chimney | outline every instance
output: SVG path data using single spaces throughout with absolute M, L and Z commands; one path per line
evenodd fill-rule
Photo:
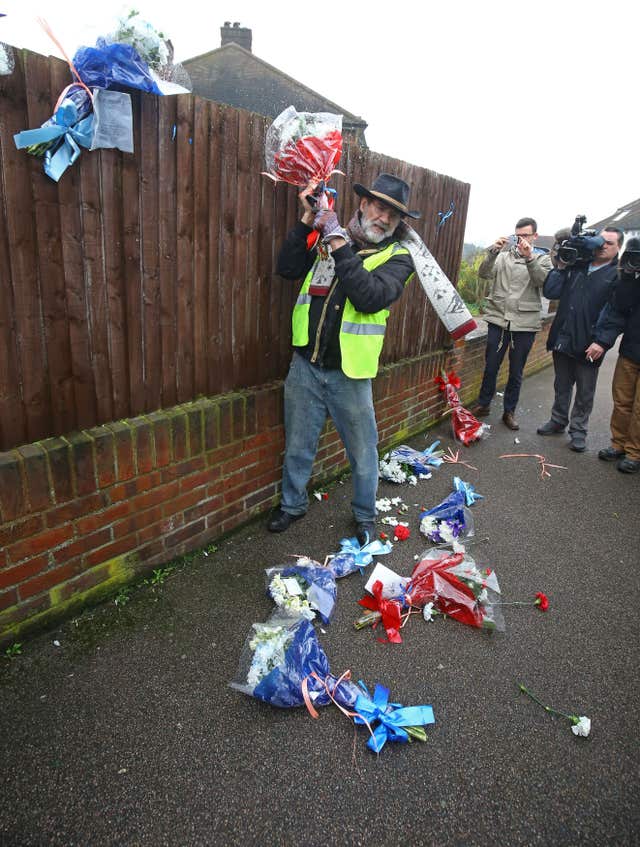
M 251 29 L 240 26 L 239 22 L 230 23 L 228 20 L 220 30 L 221 34 L 221 46 L 231 43 L 235 43 L 247 50 L 251 53 L 252 45 L 252 33 Z

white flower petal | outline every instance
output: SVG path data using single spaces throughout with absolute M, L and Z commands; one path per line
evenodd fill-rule
M 577 724 L 573 724 L 571 728 L 573 732 L 577 736 L 585 737 L 589 736 L 590 731 L 591 727 L 591 721 L 588 717 L 584 716 L 580 716 Z

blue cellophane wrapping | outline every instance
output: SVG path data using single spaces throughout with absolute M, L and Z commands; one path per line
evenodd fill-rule
M 269 569 L 268 573 L 278 571 L 283 578 L 294 576 L 298 576 L 310 585 L 306 593 L 309 603 L 313 609 L 317 611 L 321 619 L 325 624 L 329 623 L 334 611 L 337 594 L 337 589 L 334 575 L 331 570 L 309 560 L 308 564 L 301 559 L 297 564 L 277 569 Z
M 421 512 L 419 515 L 420 520 L 427 516 L 433 517 L 440 521 L 458 521 L 464 526 L 463 536 L 468 537 L 474 535 L 474 525 L 473 518 L 470 511 L 465 504 L 466 497 L 464 491 L 454 491 L 438 505 L 429 510 Z
M 442 460 L 429 457 L 426 453 L 418 451 L 406 445 L 400 445 L 389 453 L 389 460 L 395 460 L 403 464 L 410 465 L 415 474 L 431 474 L 431 467 L 437 467 L 442 464 Z
M 120 90 L 137 89 L 150 93 L 161 95 L 162 93 L 150 73 L 147 63 L 143 61 L 131 45 L 120 43 L 108 43 L 102 38 L 98 38 L 95 47 L 79 47 L 73 58 L 73 63 L 81 79 L 89 88 L 93 87 Z

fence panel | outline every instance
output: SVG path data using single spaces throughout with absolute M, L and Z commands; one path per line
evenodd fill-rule
M 85 151 L 57 184 L 43 174 L 41 161 L 14 147 L 12 134 L 39 125 L 50 116 L 60 91 L 70 80 L 65 62 L 18 50 L 15 71 L 0 78 L 0 286 L 0 449 L 176 404 L 203 394 L 214 395 L 284 377 L 290 357 L 290 317 L 298 285 L 278 278 L 274 270 L 280 244 L 300 215 L 296 188 L 262 178 L 264 139 L 269 119 L 187 95 L 159 98 L 142 94 L 132 94 L 135 152 Z M 341 165 L 347 176 L 336 176 L 337 208 L 345 224 L 357 206 L 353 182 L 369 185 L 382 170 L 403 176 L 412 186 L 412 205 L 424 214 L 414 225 L 450 277 L 455 278 L 461 255 L 469 185 L 346 142 Z M 415 280 L 392 310 L 382 361 L 386 363 L 440 349 L 447 335 Z M 439 229 L 438 212 L 446 213 L 453 201 L 456 211 Z

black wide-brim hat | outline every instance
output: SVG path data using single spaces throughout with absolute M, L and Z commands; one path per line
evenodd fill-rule
M 353 187 L 354 192 L 362 197 L 368 197 L 377 199 L 398 211 L 403 215 L 416 219 L 421 217 L 421 212 L 408 209 L 409 191 L 409 185 L 401 179 L 391 174 L 381 173 L 375 180 L 370 190 L 357 182 Z

